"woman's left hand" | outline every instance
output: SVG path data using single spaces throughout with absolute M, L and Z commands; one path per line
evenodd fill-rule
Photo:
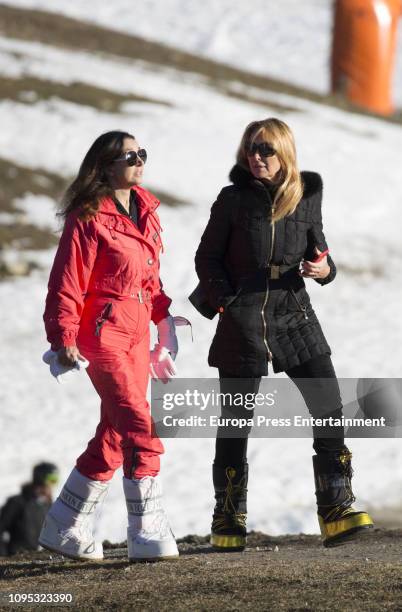
M 327 261 L 327 256 L 326 256 L 318 262 L 303 260 L 301 264 L 299 275 L 305 278 L 311 278 L 315 279 L 318 278 L 322 279 L 326 277 L 330 272 L 330 268 Z M 316 257 L 317 257 L 322 253 L 316 246 L 314 252 Z

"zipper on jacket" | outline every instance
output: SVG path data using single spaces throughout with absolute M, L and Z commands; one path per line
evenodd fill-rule
M 95 336 L 99 336 L 100 335 L 100 331 L 102 327 L 110 315 L 110 314 L 112 310 L 113 304 L 109 302 L 105 306 L 102 311 L 100 315 L 96 320 Z
M 289 290 L 291 294 L 296 302 L 298 306 L 300 311 L 303 313 L 305 319 L 308 320 L 307 307 L 302 305 L 297 296 L 293 288 L 289 288 Z
M 264 329 L 263 337 L 267 352 L 268 361 L 272 362 L 273 355 L 269 347 L 267 339 L 267 323 L 265 317 L 265 308 L 268 300 L 269 292 L 269 281 L 268 274 L 269 266 L 272 260 L 274 246 L 275 230 L 275 222 L 271 222 L 271 249 L 269 257 L 267 264 L 267 286 L 265 294 L 262 308 L 261 313 L 263 324 L 263 331 Z M 272 217 L 275 211 L 274 206 L 272 209 Z

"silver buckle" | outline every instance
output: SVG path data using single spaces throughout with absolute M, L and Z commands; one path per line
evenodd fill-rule
M 144 303 L 143 300 L 142 294 L 142 290 L 141 288 L 138 292 L 138 297 L 139 303 L 142 303 L 140 304 Z
M 280 277 L 280 266 L 278 265 L 271 265 L 269 266 L 270 272 L 270 279 L 279 279 Z

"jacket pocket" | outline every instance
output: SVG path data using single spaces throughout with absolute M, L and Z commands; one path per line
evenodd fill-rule
M 225 295 L 230 296 L 232 295 L 233 288 L 230 285 L 229 281 L 224 278 L 219 279 L 213 278 L 209 278 L 207 288 L 207 298 L 210 305 L 217 311 L 219 311 L 219 308 L 224 305 Z
M 228 308 L 233 306 L 238 298 L 243 288 L 239 288 L 235 294 L 224 296 L 220 299 L 220 304 L 218 309 L 220 318 L 222 318 L 223 314 Z
M 233 296 L 226 296 L 228 297 L 224 298 L 226 307 L 232 306 L 237 299 L 239 297 L 242 290 L 241 286 Z
M 110 320 L 113 308 L 113 303 L 111 302 L 107 302 L 109 303 L 106 303 L 99 316 L 96 320 L 95 331 L 95 336 L 100 336 L 100 333 L 103 326 L 106 321 Z
M 308 320 L 307 307 L 306 305 L 303 305 L 293 288 L 289 288 L 289 291 L 293 298 L 297 306 L 299 311 L 302 312 L 305 319 Z

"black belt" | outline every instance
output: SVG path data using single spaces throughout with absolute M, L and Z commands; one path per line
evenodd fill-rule
M 286 265 L 285 264 L 281 265 L 270 265 L 266 266 L 265 270 L 267 271 L 268 278 L 271 280 L 276 280 L 282 277 L 290 272 L 294 272 L 299 270 L 299 264 Z
M 238 289 L 241 289 L 241 293 L 243 294 L 259 292 L 265 292 L 267 287 L 267 279 L 276 285 L 278 280 L 278 287 L 285 283 L 289 282 L 291 278 L 296 276 L 299 269 L 299 264 L 293 264 L 289 265 L 283 264 L 278 265 L 268 265 L 255 271 L 253 274 L 241 277 L 232 284 Z

